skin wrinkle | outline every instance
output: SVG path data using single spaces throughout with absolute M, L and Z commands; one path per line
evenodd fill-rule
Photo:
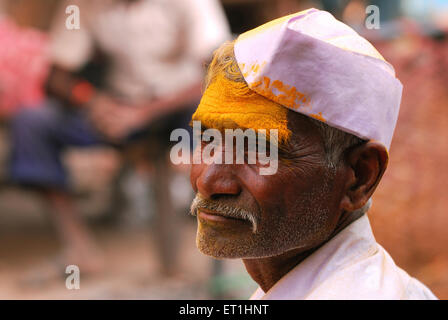
M 243 242 L 243 241 L 234 242 L 230 241 L 223 245 L 215 241 L 216 237 L 208 237 L 205 230 L 198 230 L 198 247 L 205 254 L 220 258 L 250 258 L 271 257 L 293 249 L 312 247 L 312 245 L 326 240 L 330 233 L 321 227 L 329 224 L 329 209 L 325 207 L 326 200 L 326 195 L 330 190 L 331 180 L 326 180 L 321 189 L 320 187 L 303 194 L 301 198 L 292 207 L 292 211 L 299 212 L 303 212 L 303 207 L 311 209 L 299 215 L 283 217 L 280 222 L 274 223 L 266 222 L 265 225 L 258 227 L 258 233 Z M 282 217 L 281 210 L 270 212 L 271 217 Z M 302 226 L 299 228 L 290 226 Z
M 226 215 L 243 218 L 252 222 L 228 225 L 214 222 L 197 216 L 198 226 L 196 244 L 201 252 L 216 258 L 242 258 L 248 272 L 265 292 L 290 270 L 367 210 L 365 204 L 373 192 L 387 165 L 387 154 L 382 145 L 364 141 L 352 135 L 330 127 L 322 122 L 288 109 L 286 115 L 287 128 L 291 134 L 287 140 L 280 142 L 278 172 L 270 176 L 258 175 L 260 164 L 193 164 L 190 177 L 192 187 L 198 196 L 192 206 L 192 215 L 201 207 Z M 237 71 L 236 63 L 228 46 L 224 45 L 224 52 L 217 52 L 208 73 L 208 86 L 222 73 L 231 81 L 241 81 L 241 85 L 246 85 Z M 214 123 L 221 131 L 228 127 L 245 129 L 234 119 L 224 118 Z M 203 113 L 195 120 L 201 120 Z
M 286 217 L 282 208 L 276 208 L 261 215 L 242 208 L 232 203 L 226 202 L 226 206 L 221 205 L 219 197 L 215 202 L 202 201 L 203 208 L 213 210 L 233 217 L 232 212 L 245 211 L 257 221 L 257 227 L 252 227 L 253 234 L 249 237 L 245 237 L 244 241 L 217 241 L 216 232 L 208 233 L 207 227 L 201 226 L 198 230 L 197 244 L 202 253 L 222 258 L 259 257 L 267 257 L 282 253 L 283 251 L 308 246 L 315 243 L 324 241 L 329 234 L 328 231 L 322 230 L 322 226 L 329 225 L 329 211 L 325 205 L 333 184 L 334 170 L 326 166 L 323 155 L 324 151 L 322 142 L 316 143 L 310 143 L 308 139 L 295 140 L 288 147 L 288 154 L 291 158 L 289 165 L 280 167 L 277 176 L 281 179 L 279 185 L 290 183 L 290 179 L 295 177 L 302 178 L 315 176 L 319 172 L 316 184 L 310 188 L 303 191 L 292 206 L 292 213 Z M 196 199 L 192 206 L 193 214 L 197 209 Z M 303 121 L 307 121 L 303 115 L 295 114 Z M 295 211 L 303 213 L 298 216 Z M 301 226 L 301 228 L 292 227 L 290 226 Z M 303 208 L 310 208 L 304 212 Z M 307 127 L 313 127 L 309 123 Z M 318 129 L 314 128 L 315 134 Z
M 252 228 L 254 235 L 244 243 L 239 242 L 235 245 L 224 246 L 220 248 L 215 238 L 206 240 L 204 228 L 200 226 L 198 230 L 197 245 L 203 253 L 223 257 L 236 257 L 247 256 L 255 246 L 259 248 L 257 253 L 252 253 L 252 256 L 271 256 L 273 252 L 280 253 L 287 243 L 290 250 L 291 243 L 301 240 L 314 242 L 324 236 L 323 232 L 318 232 L 318 225 L 326 224 L 327 220 L 323 218 L 327 212 L 323 207 L 319 207 L 312 213 L 306 213 L 295 219 L 298 224 L 304 226 L 300 229 L 289 230 L 290 220 L 284 219 L 280 222 L 274 222 L 269 224 L 276 226 L 276 238 L 273 242 L 272 236 L 263 233 L 263 227 L 258 225 L 259 218 L 253 220 L 257 221 L 257 225 Z M 282 184 L 287 184 L 290 178 L 309 176 L 316 166 L 327 168 L 324 160 L 322 143 L 318 149 L 313 140 L 305 139 L 296 134 L 295 139 L 291 139 L 281 142 L 279 160 L 285 164 L 279 169 L 278 175 L 283 179 Z M 302 193 L 303 198 L 299 198 L 298 203 L 293 207 L 304 206 L 313 207 L 313 201 L 320 203 L 325 203 L 323 196 L 328 193 L 331 178 L 328 174 L 324 174 L 325 180 L 322 186 L 315 187 L 319 190 L 308 190 Z M 237 217 L 242 217 L 241 212 L 246 212 L 245 216 L 258 217 L 254 212 L 248 212 L 240 207 L 219 205 L 221 203 L 200 201 L 196 198 L 192 206 L 192 214 L 196 212 L 198 206 L 232 216 L 237 211 Z M 222 120 L 222 127 L 214 123 L 205 122 L 204 127 L 217 127 L 221 132 L 228 123 Z M 197 117 L 193 116 L 193 120 L 203 120 L 206 112 L 195 112 Z M 293 118 L 299 117 L 303 121 L 309 122 L 305 116 L 294 113 Z M 246 95 L 252 98 L 255 93 L 241 90 Z M 214 75 L 211 79 L 223 81 L 220 75 Z M 275 208 L 271 215 L 277 212 L 280 217 L 282 209 Z M 231 68 L 232 72 L 231 77 L 237 77 L 235 69 Z M 212 64 L 216 66 L 218 59 L 216 55 Z M 291 115 L 291 111 L 287 110 L 287 122 Z M 232 127 L 237 123 L 231 118 Z M 212 109 L 212 113 L 216 113 L 216 109 Z M 286 109 L 281 106 L 281 111 Z M 226 63 L 230 62 L 226 58 Z

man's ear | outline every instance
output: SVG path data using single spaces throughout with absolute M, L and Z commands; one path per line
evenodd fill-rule
M 356 210 L 365 205 L 375 190 L 387 167 L 388 161 L 388 153 L 384 145 L 373 140 L 348 150 L 346 157 L 347 181 L 345 187 L 345 193 L 341 203 L 341 208 L 349 212 Z

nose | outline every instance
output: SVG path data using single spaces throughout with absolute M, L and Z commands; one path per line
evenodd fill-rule
M 240 194 L 241 190 L 241 185 L 237 177 L 232 168 L 232 165 L 220 164 L 215 164 L 207 165 L 203 164 L 201 169 L 195 181 L 196 191 L 204 197 L 208 199 L 215 199 L 221 196 L 236 196 Z

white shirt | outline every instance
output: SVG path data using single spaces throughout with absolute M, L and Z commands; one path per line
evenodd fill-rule
M 231 38 L 229 27 L 223 10 L 218 0 L 143 0 L 133 3 L 116 0 L 79 0 L 75 2 L 69 0 L 62 3 L 53 25 L 51 35 L 51 55 L 54 63 L 71 71 L 75 71 L 82 67 L 91 57 L 97 47 L 110 58 L 110 68 L 107 79 L 107 84 L 114 93 L 134 102 L 142 101 L 165 96 L 189 87 L 203 78 L 203 63 L 221 43 Z M 64 8 L 71 4 L 77 4 L 80 12 L 80 30 L 70 30 L 66 29 L 66 21 L 69 17 Z
M 376 241 L 373 235 L 367 215 L 363 215 L 344 229 L 328 242 L 299 264 L 282 278 L 265 294 L 259 287 L 250 299 L 256 300 L 260 299 L 273 300 L 319 299 L 438 299 L 428 288 L 396 265 L 390 256 Z

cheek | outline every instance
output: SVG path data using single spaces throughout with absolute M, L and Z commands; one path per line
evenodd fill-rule
M 300 193 L 307 190 L 314 184 L 318 184 L 321 181 L 320 176 L 323 174 L 318 170 L 314 170 L 305 175 L 301 170 L 297 170 L 296 168 L 279 165 L 277 172 L 272 175 L 263 175 L 255 174 L 248 179 L 244 179 L 249 182 L 248 188 L 252 190 L 256 198 L 260 199 L 269 204 L 284 204 L 287 200 L 296 198 Z
M 307 212 L 314 207 L 319 210 L 328 209 L 330 199 L 332 194 L 333 186 L 332 179 L 327 176 L 325 171 L 316 168 L 311 174 L 307 175 L 292 174 L 291 170 L 283 168 L 278 170 L 277 174 L 270 176 L 261 176 L 257 175 L 251 180 L 247 179 L 249 182 L 248 188 L 256 199 L 259 199 L 260 206 L 262 207 L 262 211 L 267 212 L 268 216 L 277 215 L 288 217 Z
M 313 219 L 311 216 L 320 216 L 320 220 L 329 222 L 334 219 L 332 217 L 336 211 L 334 206 L 336 197 L 337 197 L 335 190 L 334 177 L 330 172 L 317 170 L 315 175 L 305 179 L 298 179 L 295 183 L 293 182 L 289 183 L 286 191 L 287 197 L 285 197 L 287 202 L 285 205 L 288 209 L 288 215 L 296 216 L 297 215 L 303 215 Z
M 255 172 L 252 172 L 241 179 L 246 183 L 246 189 L 258 203 L 259 206 L 262 212 L 266 212 L 269 216 L 274 213 L 279 214 L 284 210 L 285 194 L 287 187 L 287 179 L 284 179 L 283 175 L 278 172 L 275 175 L 265 176 L 260 175 Z

